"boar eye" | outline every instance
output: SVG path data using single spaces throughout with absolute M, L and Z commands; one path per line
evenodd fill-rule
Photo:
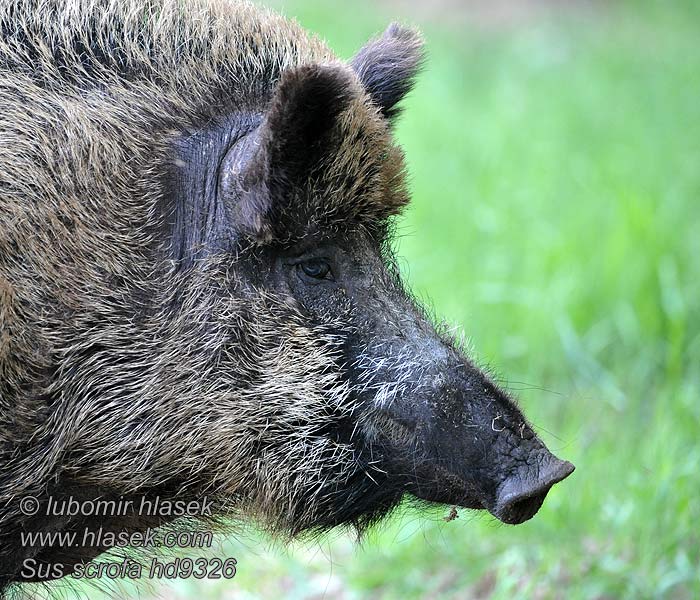
M 300 275 L 303 278 L 315 280 L 317 281 L 324 280 L 334 281 L 334 277 L 328 262 L 322 259 L 309 259 L 298 264 Z

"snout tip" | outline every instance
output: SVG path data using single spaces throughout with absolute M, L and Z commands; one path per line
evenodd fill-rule
M 498 519 L 507 524 L 519 524 L 532 518 L 539 510 L 552 486 L 569 476 L 576 469 L 571 462 L 553 458 L 546 467 L 539 470 L 536 474 L 518 475 L 511 476 L 503 482 L 498 491 L 495 508 L 492 512 Z
M 568 461 L 559 461 L 562 463 L 559 470 L 560 472 L 560 477 L 553 482 L 553 484 L 557 483 L 562 480 L 566 478 L 573 473 L 575 469 L 575 465 Z

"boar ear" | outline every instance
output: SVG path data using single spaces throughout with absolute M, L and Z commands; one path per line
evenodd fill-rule
M 381 37 L 371 41 L 362 48 L 351 61 L 352 66 L 365 88 L 384 116 L 391 119 L 401 112 L 397 105 L 413 87 L 414 80 L 420 69 L 424 60 L 424 52 L 422 38 L 418 32 L 392 23 Z
M 286 213 L 290 212 L 295 194 L 328 151 L 329 135 L 341 114 L 348 106 L 353 96 L 351 74 L 345 67 L 313 64 L 295 68 L 284 73 L 273 96 L 270 106 L 260 126 L 236 144 L 228 153 L 222 164 L 220 186 L 226 202 L 233 213 L 231 217 L 234 226 L 260 242 L 270 241 L 274 235 L 275 224 L 283 221 Z

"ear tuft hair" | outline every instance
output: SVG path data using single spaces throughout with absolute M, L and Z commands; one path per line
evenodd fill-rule
M 351 65 L 366 89 L 385 117 L 391 119 L 397 116 L 401 110 L 396 106 L 413 87 L 414 81 L 423 64 L 425 56 L 422 37 L 417 31 L 392 23 L 380 37 L 369 42 L 359 51 L 351 61 Z

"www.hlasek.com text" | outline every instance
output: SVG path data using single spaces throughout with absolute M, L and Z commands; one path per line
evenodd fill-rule
M 42 531 L 28 531 L 20 533 L 21 542 L 24 547 L 49 547 L 58 548 L 90 547 L 106 549 L 132 547 L 137 548 L 211 548 L 213 541 L 213 531 L 203 530 L 162 530 L 155 528 L 147 528 L 144 532 L 123 530 L 115 531 L 102 528 L 93 529 L 86 527 L 81 530 L 52 532 Z

